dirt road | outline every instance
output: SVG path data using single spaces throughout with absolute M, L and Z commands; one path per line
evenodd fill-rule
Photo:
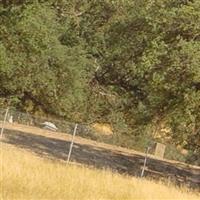
M 108 168 L 117 172 L 135 176 L 140 176 L 142 167 L 144 160 L 144 154 L 124 148 L 119 147 L 97 142 L 82 138 L 77 136 L 75 141 L 71 159 L 74 162 L 98 168 Z M 66 160 L 72 136 L 64 133 L 53 132 L 34 127 L 17 124 L 12 124 L 6 123 L 5 128 L 3 142 L 11 144 L 30 151 L 40 156 L 49 158 L 51 159 Z M 166 160 L 160 160 L 153 156 L 149 156 L 147 162 L 147 168 L 144 175 L 147 177 L 172 181 L 180 185 L 183 183 L 194 188 L 199 188 L 200 182 L 200 167 L 187 165 L 183 163 Z

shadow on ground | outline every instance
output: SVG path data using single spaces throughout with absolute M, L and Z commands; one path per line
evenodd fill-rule
M 140 155 L 134 154 L 129 155 L 121 154 L 117 151 L 104 148 L 92 145 L 87 144 L 75 143 L 73 149 L 71 159 L 72 161 L 102 169 L 108 168 L 119 173 L 127 174 L 133 176 L 140 176 L 142 166 L 144 161 L 144 157 Z M 52 138 L 40 135 L 21 133 L 23 132 L 6 130 L 4 142 L 7 143 L 12 144 L 18 147 L 29 150 L 33 152 L 42 157 L 46 157 L 52 159 L 67 160 L 68 150 L 69 152 L 70 141 L 66 141 L 59 139 Z M 200 183 L 200 169 L 192 169 L 172 164 L 162 160 L 157 160 L 152 158 L 148 158 L 147 163 L 148 168 L 145 172 L 145 176 L 157 179 L 169 180 L 179 185 L 185 184 L 193 188 L 198 188 Z

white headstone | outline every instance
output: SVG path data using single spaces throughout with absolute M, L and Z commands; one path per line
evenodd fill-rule
M 13 116 L 11 115 L 8 120 L 9 123 L 13 123 Z
M 164 158 L 164 155 L 166 146 L 164 144 L 158 143 L 157 142 L 155 152 L 155 156 L 156 156 L 160 158 Z

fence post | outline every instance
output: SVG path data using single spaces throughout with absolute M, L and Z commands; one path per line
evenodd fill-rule
M 2 124 L 0 136 L 1 140 L 2 139 L 5 125 L 8 114 L 9 110 L 9 106 L 6 110 L 5 117 L 4 115 L 4 120 Z
M 76 133 L 78 125 L 79 124 L 75 124 L 74 131 L 73 132 L 72 141 L 71 142 L 69 151 L 67 161 L 67 165 L 69 163 L 70 159 L 73 146 L 74 140 Z
M 147 159 L 148 155 L 148 150 L 149 152 L 150 147 L 147 147 L 146 152 L 146 153 L 143 166 L 141 174 L 141 177 L 143 177 L 146 166 Z

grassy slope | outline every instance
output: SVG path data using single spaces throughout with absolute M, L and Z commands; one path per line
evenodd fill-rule
M 1 143 L 1 172 L 0 181 L 1 187 L 0 189 L 1 199 L 24 199 L 28 200 L 31 199 L 46 199 L 50 200 L 61 199 L 126 199 L 184 199 L 186 200 L 191 199 L 200 199 L 200 196 L 193 194 L 185 189 L 178 189 L 171 186 L 166 186 L 161 183 L 133 178 L 116 174 L 109 171 L 104 171 L 92 169 L 89 169 L 83 166 L 67 166 L 66 163 L 62 163 L 45 159 L 38 157 L 32 153 L 15 147 L 13 146 Z

